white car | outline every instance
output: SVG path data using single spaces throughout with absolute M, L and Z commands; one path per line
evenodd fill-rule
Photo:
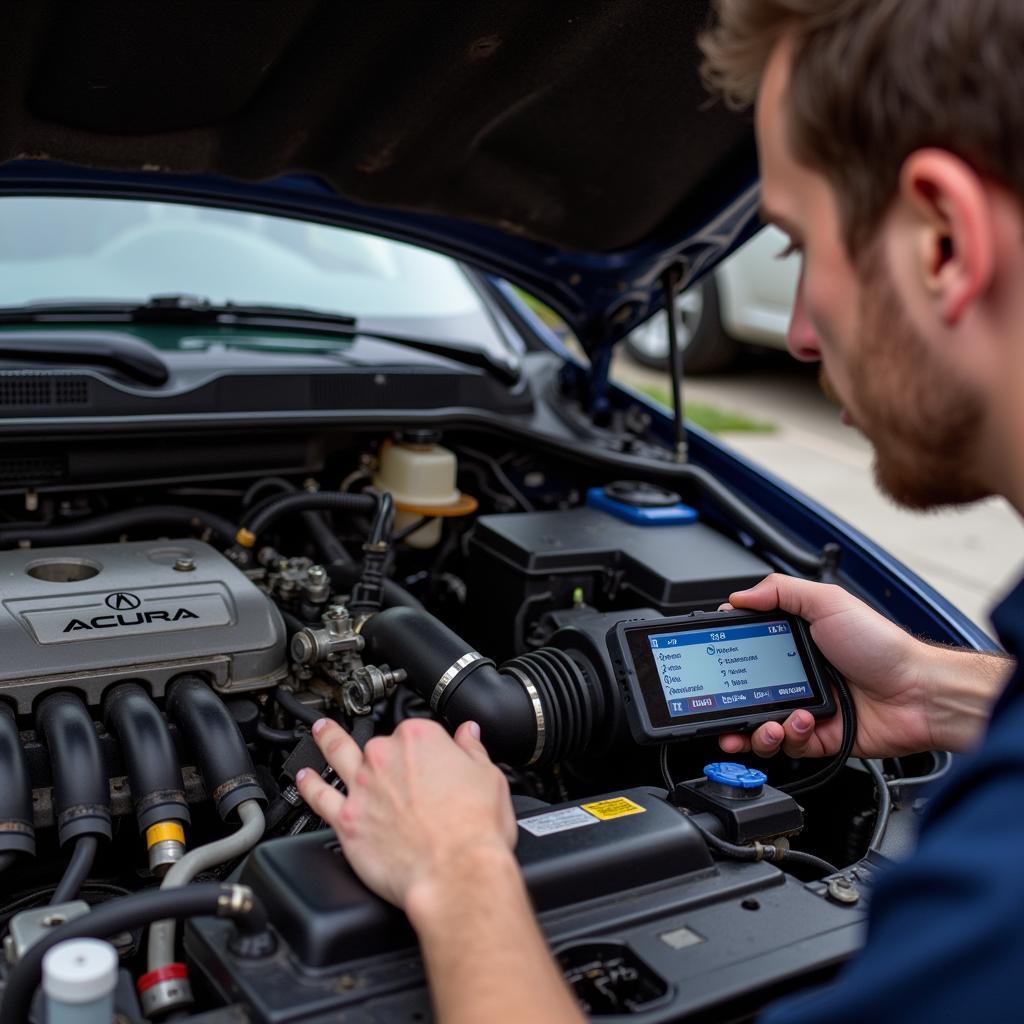
M 776 228 L 770 227 L 761 231 L 707 277 L 677 297 L 676 308 L 679 319 L 679 343 L 686 372 L 698 374 L 723 370 L 734 361 L 743 343 L 782 349 L 786 348 L 786 333 L 801 263 L 797 258 L 778 259 L 788 244 L 786 236 Z M 647 366 L 664 369 L 668 362 L 668 342 L 664 311 L 660 312 L 631 333 L 625 340 L 626 351 L 637 361 Z

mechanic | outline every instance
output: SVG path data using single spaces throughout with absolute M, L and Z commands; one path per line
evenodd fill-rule
M 786 231 L 804 262 L 789 333 L 789 349 L 801 360 L 819 360 L 846 417 L 874 443 L 879 483 L 898 501 L 917 510 L 1001 494 L 1024 513 L 1024 126 L 1022 122 L 1024 3 L 1006 0 L 718 0 L 716 25 L 703 38 L 708 82 L 735 105 L 755 104 L 764 218 Z M 1024 697 L 1021 674 L 1003 658 L 931 646 L 910 636 L 839 588 L 774 575 L 749 591 L 731 595 L 733 606 L 762 610 L 779 607 L 808 619 L 820 649 L 849 680 L 858 711 L 857 755 L 879 758 L 938 748 L 969 753 L 927 806 L 915 855 L 885 871 L 873 895 L 867 945 L 831 985 L 768 1010 L 770 1024 L 956 1021 L 1016 1016 L 1024 954 Z M 567 1021 L 581 1019 L 543 942 L 511 852 L 517 832 L 505 783 L 467 722 L 451 741 L 439 725 L 413 720 L 361 750 L 338 726 L 324 720 L 315 729 L 321 750 L 349 787 L 345 798 L 309 772 L 300 781 L 301 794 L 336 830 L 350 863 L 372 889 L 404 909 L 419 935 L 441 1021 Z M 841 723 L 797 711 L 783 724 L 765 724 L 751 737 L 722 737 L 724 751 L 827 757 L 839 746 Z M 1007 650 L 1017 655 L 1024 633 L 1024 582 L 996 610 L 992 619 Z

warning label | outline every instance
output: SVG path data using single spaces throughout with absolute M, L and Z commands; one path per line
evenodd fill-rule
M 582 809 L 602 820 L 607 820 L 645 812 L 646 808 L 625 797 L 616 797 L 582 805 Z
M 567 808 L 539 815 L 535 815 L 519 820 L 518 825 L 528 832 L 536 836 L 544 836 L 598 823 L 598 817 L 588 813 L 578 806 Z

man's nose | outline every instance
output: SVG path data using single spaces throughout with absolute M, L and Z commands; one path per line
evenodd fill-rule
M 815 362 L 820 360 L 820 350 L 816 331 L 806 313 L 803 295 L 802 277 L 794 301 L 787 333 L 787 346 L 791 354 L 798 360 L 806 362 Z

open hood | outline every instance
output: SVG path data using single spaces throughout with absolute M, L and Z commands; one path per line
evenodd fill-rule
M 387 0 L 293 0 L 287 4 L 9 3 L 1 4 L 0 192 L 150 196 L 203 201 L 360 227 L 435 248 L 523 286 L 559 311 L 595 359 L 663 302 L 658 275 L 678 266 L 681 285 L 704 273 L 751 232 L 756 204 L 756 165 L 751 124 L 710 99 L 700 83 L 696 35 L 708 20 L 708 0 L 512 1 L 499 4 L 442 4 Z

